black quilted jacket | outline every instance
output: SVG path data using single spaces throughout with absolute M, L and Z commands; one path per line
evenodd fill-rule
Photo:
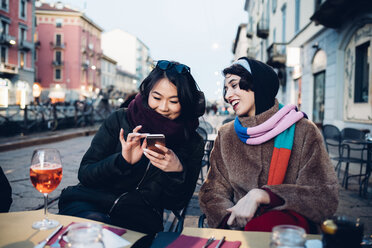
M 200 169 L 204 146 L 202 138 L 195 132 L 190 135 L 190 139 L 181 147 L 174 149 L 184 168 L 183 172 L 164 172 L 149 163 L 148 159 L 144 155 L 139 162 L 133 165 L 126 163 L 121 154 L 121 144 L 119 140 L 120 127 L 124 129 L 125 136 L 132 131 L 126 118 L 126 109 L 120 109 L 112 114 L 102 125 L 92 141 L 91 145 L 85 154 L 80 165 L 78 176 L 80 184 L 68 187 L 62 191 L 59 203 L 60 214 L 77 216 L 81 211 L 96 211 L 107 214 L 110 218 L 112 224 L 147 233 L 159 232 L 163 229 L 162 218 L 164 209 L 181 209 L 188 203 L 194 191 Z

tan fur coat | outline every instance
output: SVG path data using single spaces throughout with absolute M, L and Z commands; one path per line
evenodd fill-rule
M 304 118 L 296 123 L 294 142 L 286 176 L 282 185 L 267 186 L 268 175 L 274 144 L 274 139 L 260 145 L 248 145 L 241 142 L 234 130 L 234 121 L 226 124 L 220 128 L 210 158 L 211 167 L 206 180 L 199 193 L 199 199 L 201 210 L 206 214 L 209 227 L 217 227 L 227 214 L 226 209 L 233 206 L 253 188 L 267 188 L 280 197 L 285 201 L 284 205 L 273 208 L 279 210 L 287 209 L 296 211 L 312 221 L 319 223 L 326 218 L 334 214 L 338 205 L 338 182 L 334 169 L 324 145 L 322 135 L 312 122 Z M 243 126 L 252 127 L 261 124 L 278 111 L 278 101 L 272 108 L 257 116 L 239 118 Z

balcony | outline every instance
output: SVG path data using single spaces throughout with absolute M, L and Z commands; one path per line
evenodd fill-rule
M 15 42 L 16 38 L 7 34 L 2 33 L 0 36 L 0 44 L 3 45 L 11 46 L 12 45 L 16 43 Z M 13 41 L 13 44 L 12 43 Z
M 19 50 L 29 51 L 33 49 L 34 45 L 33 43 L 25 40 L 21 40 L 20 42 L 19 40 L 19 46 L 18 44 Z
M 82 63 L 82 66 L 83 70 L 87 70 L 89 67 L 89 63 L 90 65 L 89 61 L 86 61 Z
M 56 42 L 58 43 L 50 42 L 50 44 L 53 48 L 54 49 L 64 49 L 66 45 L 66 43 Z
M 346 0 L 325 0 L 316 10 L 314 14 L 309 18 L 317 24 L 320 24 L 326 27 L 331 28 L 338 28 L 353 18 L 359 16 L 363 13 L 371 13 L 372 9 L 372 1 L 368 0 L 352 0 L 354 1 Z
M 5 63 L 0 63 L 0 73 L 9 74 L 18 74 L 18 66 L 16 65 Z
M 266 39 L 268 37 L 269 33 L 269 23 L 267 19 L 263 18 L 262 18 L 258 21 L 257 26 L 257 31 L 256 35 L 261 38 L 264 39 Z
M 286 61 L 286 45 L 282 43 L 272 43 L 267 50 L 268 58 L 267 64 L 275 68 L 280 68 L 285 67 Z
M 64 65 L 64 62 L 59 60 L 54 60 L 53 62 L 52 60 L 52 65 L 55 67 L 60 67 Z

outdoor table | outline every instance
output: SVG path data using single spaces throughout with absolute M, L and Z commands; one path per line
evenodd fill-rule
M 32 248 L 46 237 L 56 229 L 45 230 L 43 231 L 32 229 L 32 223 L 43 218 L 43 210 L 38 210 L 36 211 L 28 211 L 4 213 L 0 213 L 0 247 L 25 248 L 29 247 Z M 265 248 L 269 247 L 271 233 L 267 232 L 248 232 L 229 230 L 206 228 L 196 228 L 184 227 L 182 234 L 204 238 L 215 236 L 216 239 L 221 239 L 224 235 L 227 241 L 241 241 L 241 248 Z M 58 220 L 64 227 L 72 222 L 96 222 L 94 221 L 76 217 L 61 215 L 49 214 L 49 218 Z M 132 244 L 145 235 L 145 234 L 125 229 L 128 231 L 121 236 Z M 321 239 L 321 235 L 307 235 L 307 239 Z M 130 245 L 125 247 L 132 247 Z
M 241 241 L 241 248 L 266 248 L 270 247 L 271 232 L 249 232 L 230 230 L 219 229 L 205 228 L 196 228 L 184 227 L 182 234 L 191 236 L 195 236 L 205 238 L 209 238 L 213 236 L 217 239 L 221 239 L 224 235 L 227 241 Z M 321 239 L 321 235 L 307 235 L 307 239 Z
M 367 148 L 367 158 L 366 175 L 360 184 L 359 195 L 366 197 L 367 197 L 368 185 L 371 172 L 372 168 L 372 140 L 351 140 L 347 139 L 342 141 L 346 144 L 348 143 L 350 144 L 365 145 Z
M 39 210 L 35 211 L 24 211 L 20 212 L 0 213 L 0 247 L 25 248 L 29 247 L 32 248 L 46 237 L 56 229 L 44 230 L 43 231 L 32 229 L 32 223 L 39 220 L 43 219 L 43 210 Z M 66 226 L 72 222 L 96 222 L 91 220 L 76 217 L 61 215 L 49 214 L 50 219 L 54 219 L 59 221 L 62 225 Z M 126 229 L 128 231 L 121 236 L 132 244 L 140 238 L 146 235 L 145 234 L 133 231 Z

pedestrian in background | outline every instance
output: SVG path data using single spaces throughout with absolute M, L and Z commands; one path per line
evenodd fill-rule
M 322 136 L 315 124 L 308 120 L 304 114 L 298 111 L 294 105 L 280 105 L 275 97 L 279 87 L 279 80 L 272 68 L 263 63 L 252 59 L 241 58 L 223 71 L 225 77 L 224 88 L 224 100 L 231 104 L 237 116 L 234 121 L 226 124 L 221 127 L 216 138 L 210 159 L 211 167 L 206 180 L 201 188 L 199 196 L 201 209 L 206 215 L 209 226 L 222 228 L 243 229 L 247 231 L 265 231 L 270 232 L 274 226 L 282 224 L 291 224 L 303 227 L 308 232 L 316 232 L 316 224 L 333 215 L 338 207 L 338 184 L 335 172 L 324 145 Z
M 205 106 L 204 95 L 200 93 L 188 66 L 175 62 L 161 60 L 142 83 L 140 87 L 140 91 L 126 108 L 119 109 L 106 119 L 93 139 L 91 145 L 82 160 L 78 174 L 79 184 L 64 189 L 59 200 L 59 213 L 96 220 L 146 233 L 155 233 L 163 230 L 163 209 L 182 209 L 189 201 L 194 191 L 200 170 L 204 147 L 203 140 L 196 131 L 198 124 L 198 117 L 204 114 Z M 143 133 L 165 134 L 166 146 L 157 145 L 164 154 L 146 149 L 147 141 L 142 139 L 147 136 Z

